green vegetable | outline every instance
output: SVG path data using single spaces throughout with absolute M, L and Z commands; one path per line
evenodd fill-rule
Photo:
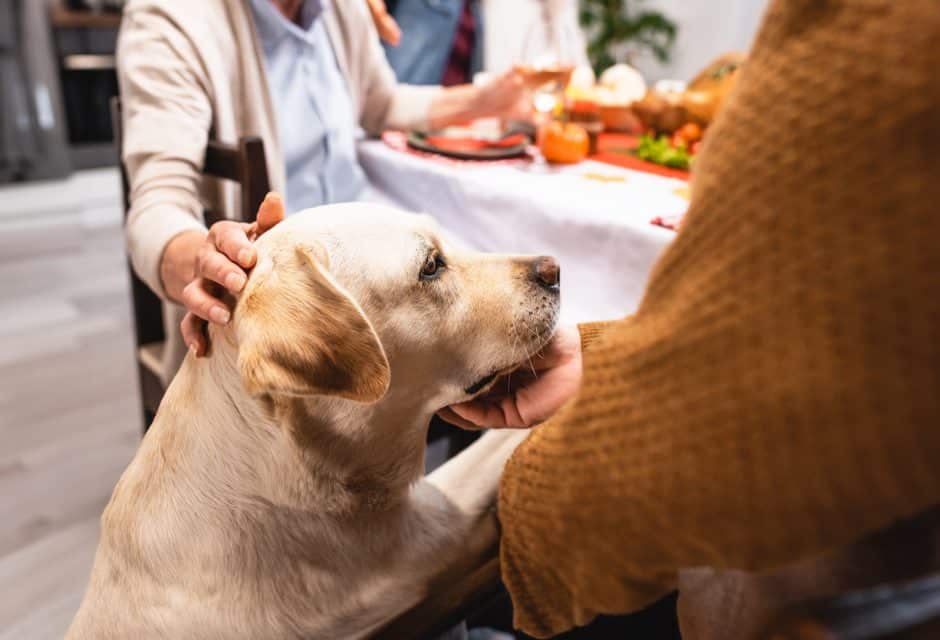
M 643 135 L 638 146 L 635 151 L 637 157 L 654 163 L 673 168 L 686 169 L 690 168 L 692 157 L 684 144 L 673 146 L 668 136 L 662 135 L 658 138 L 648 135 Z
M 735 62 L 732 62 L 721 65 L 710 74 L 713 79 L 720 79 L 726 75 L 738 69 L 739 65 Z

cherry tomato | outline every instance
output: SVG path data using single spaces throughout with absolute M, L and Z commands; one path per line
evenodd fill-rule
M 703 134 L 702 128 L 697 124 L 693 122 L 689 122 L 680 127 L 677 133 L 689 144 L 701 141 Z

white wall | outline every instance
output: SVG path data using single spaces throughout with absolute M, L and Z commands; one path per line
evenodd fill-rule
M 678 25 L 678 32 L 669 63 L 660 65 L 650 54 L 633 61 L 649 81 L 665 78 L 689 80 L 714 58 L 726 51 L 735 50 L 745 51 L 749 48 L 769 0 L 648 0 L 640 3 L 633 3 L 641 9 L 658 10 Z

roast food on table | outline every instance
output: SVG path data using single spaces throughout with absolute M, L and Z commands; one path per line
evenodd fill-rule
M 646 128 L 661 134 L 671 134 L 690 121 L 704 128 L 712 122 L 734 85 L 738 72 L 744 61 L 744 54 L 730 53 L 721 56 L 710 64 L 689 82 L 684 90 L 656 89 L 647 92 L 643 98 L 632 105 L 632 109 Z
M 647 92 L 647 85 L 641 74 L 631 66 L 624 64 L 616 64 L 604 71 L 597 81 L 591 68 L 586 66 L 577 68 L 572 75 L 566 94 L 570 102 L 579 105 L 588 103 L 594 105 L 605 130 L 612 131 L 632 132 L 641 127 L 641 123 L 631 109 L 631 105 L 642 98 Z
M 593 72 L 587 67 L 575 69 L 566 92 L 569 118 L 580 123 L 595 121 L 606 131 L 643 134 L 633 152 L 637 158 L 672 168 L 689 170 L 707 128 L 715 118 L 733 87 L 746 56 L 739 53 L 727 53 L 716 59 L 687 83 L 673 80 L 660 81 L 650 90 L 638 70 L 626 64 L 617 64 L 604 71 L 596 81 Z

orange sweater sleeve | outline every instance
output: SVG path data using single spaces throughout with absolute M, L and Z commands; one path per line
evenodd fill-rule
M 586 350 L 600 339 L 606 331 L 612 327 L 616 326 L 617 321 L 599 321 L 601 322 L 583 323 L 578 326 L 580 334 L 582 351 Z
M 691 206 L 683 228 L 655 268 L 636 316 L 601 328 L 582 327 L 584 374 L 580 395 L 555 418 L 537 429 L 508 462 L 499 495 L 502 573 L 514 603 L 516 625 L 531 635 L 543 637 L 589 621 L 597 614 L 636 610 L 674 588 L 680 568 L 702 566 L 756 570 L 773 568 L 853 540 L 940 501 L 940 215 L 940 158 L 935 145 L 940 139 L 940 15 L 932 0 L 814 3 L 779 0 L 770 6 L 755 47 L 696 165 Z

